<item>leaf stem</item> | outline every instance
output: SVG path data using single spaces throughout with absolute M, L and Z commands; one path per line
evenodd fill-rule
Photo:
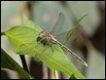
M 20 56 L 22 63 L 24 69 L 29 73 L 29 71 L 26 63 L 25 56 L 24 55 L 20 55 Z

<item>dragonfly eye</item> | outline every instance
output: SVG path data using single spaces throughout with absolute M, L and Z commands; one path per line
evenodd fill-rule
M 47 40 L 42 38 L 38 36 L 36 40 L 38 42 L 42 43 L 44 45 L 49 45 L 48 41 Z
M 37 43 L 38 42 L 42 40 L 42 38 L 41 37 L 37 37 L 36 41 L 37 39 Z

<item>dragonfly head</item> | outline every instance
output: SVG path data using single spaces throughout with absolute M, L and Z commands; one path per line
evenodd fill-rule
M 53 35 L 52 35 L 48 32 L 46 32 L 42 31 L 39 35 L 37 39 L 37 42 L 42 42 L 40 43 L 47 44 L 56 43 L 56 40 Z

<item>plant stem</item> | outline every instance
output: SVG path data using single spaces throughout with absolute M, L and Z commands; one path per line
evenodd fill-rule
M 26 63 L 25 56 L 24 55 L 20 55 L 20 56 L 22 63 L 24 69 L 29 73 L 28 68 Z
M 48 67 L 43 64 L 43 79 L 48 79 L 49 78 L 48 73 Z
M 59 75 L 58 71 L 54 70 L 51 70 L 51 79 L 60 79 L 59 76 Z

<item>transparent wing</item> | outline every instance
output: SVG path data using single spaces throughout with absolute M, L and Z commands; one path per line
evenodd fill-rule
M 88 64 L 78 55 L 70 50 L 70 51 L 67 51 L 67 49 L 63 49 L 65 52 L 68 58 L 70 56 L 70 53 L 71 53 L 72 55 L 71 55 L 71 58 L 74 58 L 74 60 L 75 60 L 81 63 L 81 64 L 85 66 L 88 67 Z M 71 51 L 71 52 L 70 52 Z
M 72 54 L 76 59 L 77 60 L 82 64 L 87 67 L 88 67 L 88 64 L 79 56 L 74 52 L 67 47 L 63 45 L 60 43 L 59 43 L 61 47 L 67 51 L 67 52 Z
M 55 38 L 60 42 L 63 44 L 64 41 L 67 34 L 67 32 L 65 32 L 55 35 Z M 70 36 L 69 43 L 71 46 L 72 42 L 76 40 L 78 36 L 79 35 L 75 32 Z M 67 41 L 67 43 L 68 43 L 68 42 Z
M 54 25 L 54 26 L 50 32 L 54 35 L 55 35 L 65 32 L 63 31 L 67 31 L 69 28 L 69 24 L 70 26 L 69 21 L 69 20 L 65 18 L 68 16 L 65 16 L 65 13 L 59 13 L 59 16 L 57 21 Z M 60 29 L 61 29 L 61 30 L 60 31 Z

